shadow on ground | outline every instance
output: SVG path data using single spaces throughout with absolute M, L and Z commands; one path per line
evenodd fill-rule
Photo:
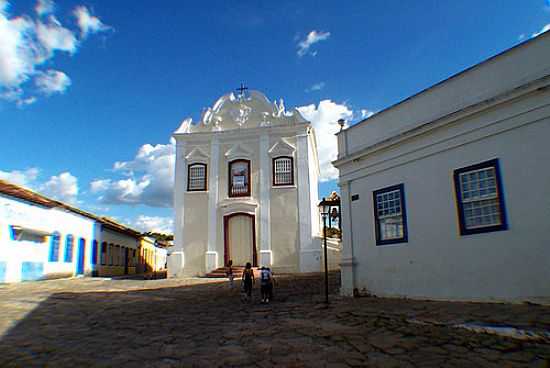
M 162 280 L 139 284 L 128 281 L 110 281 L 94 285 L 91 280 L 48 284 L 48 293 L 38 303 L 28 291 L 35 287 L 41 290 L 38 283 L 18 294 L 16 288 L 0 291 L 0 296 L 13 302 L 0 301 L 8 316 L 22 316 L 16 308 L 31 309 L 25 303 L 36 302 L 33 308 L 4 334 L 0 342 L 0 367 L 213 367 L 364 367 L 549 367 L 550 345 L 545 341 L 527 341 L 473 332 L 452 326 L 458 323 L 471 321 L 493 323 L 505 322 L 540 330 L 550 327 L 550 308 L 541 306 L 471 303 L 452 303 L 376 298 L 341 299 L 336 293 L 339 286 L 339 274 L 333 273 L 330 278 L 331 303 L 328 309 L 323 304 L 323 275 L 291 275 L 278 277 L 274 301 L 268 305 L 259 304 L 259 289 L 255 289 L 255 300 L 247 305 L 241 302 L 238 288 L 230 290 L 226 281 L 179 286 L 174 281 Z M 83 282 L 81 292 L 57 292 L 78 283 Z M 119 291 L 125 288 L 134 288 L 141 285 L 148 290 Z M 95 287 L 117 291 L 88 291 Z M 8 292 L 16 294 L 10 300 Z
M 321 279 L 317 274 L 307 277 L 278 277 L 274 301 L 268 305 L 259 304 L 259 290 L 257 284 L 252 302 L 242 303 L 237 282 L 234 290 L 229 289 L 227 282 L 212 282 L 204 284 L 122 292 L 68 292 L 54 293 L 40 303 L 1 338 L 0 345 L 0 367 L 63 366 L 76 365 L 89 366 L 172 366 L 176 361 L 186 366 L 197 364 L 205 367 L 216 363 L 211 359 L 217 356 L 220 342 L 228 334 L 252 331 L 262 327 L 258 322 L 270 320 L 270 314 L 281 305 L 304 304 L 315 308 L 320 297 Z M 331 274 L 331 294 L 338 288 L 339 275 Z M 31 301 L 19 300 L 23 303 Z

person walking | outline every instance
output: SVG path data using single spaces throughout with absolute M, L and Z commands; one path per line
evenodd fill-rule
M 272 277 L 270 269 L 262 266 L 261 269 L 260 273 L 261 291 L 261 302 L 264 303 L 269 303 L 271 297 L 272 281 Z
M 232 260 L 229 260 L 227 266 L 227 276 L 229 280 L 230 289 L 233 289 L 234 287 L 234 276 L 232 266 L 233 263 Z
M 242 281 L 244 285 L 244 290 L 248 298 L 252 297 L 251 296 L 252 291 L 252 287 L 255 282 L 254 273 L 252 266 L 250 262 L 247 262 L 244 270 L 242 276 Z

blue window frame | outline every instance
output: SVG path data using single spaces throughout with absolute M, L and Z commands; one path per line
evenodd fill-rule
M 51 237 L 49 255 L 48 261 L 51 262 L 58 262 L 59 258 L 59 250 L 61 237 L 59 232 L 56 231 L 52 233 Z
M 74 237 L 70 234 L 69 233 L 66 237 L 65 248 L 64 261 L 67 263 L 72 263 L 73 259 L 74 239 Z
M 93 265 L 97 265 L 98 257 L 98 242 L 97 240 L 93 240 L 92 245 L 92 251 L 91 264 Z
M 16 231 L 14 227 L 15 226 L 9 226 L 9 228 L 10 236 L 11 240 L 17 240 L 17 236 Z
M 466 235 L 497 231 L 507 230 L 508 227 L 498 158 L 484 162 L 454 170 L 454 181 L 457 206 L 460 230 L 460 235 Z
M 407 220 L 405 203 L 404 184 L 396 185 L 377 190 L 373 192 L 374 213 L 375 221 L 375 225 L 376 245 L 384 245 L 408 242 Z

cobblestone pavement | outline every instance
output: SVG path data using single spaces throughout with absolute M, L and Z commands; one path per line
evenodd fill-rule
M 280 276 L 277 281 L 275 301 L 268 305 L 260 304 L 258 295 L 251 303 L 241 303 L 238 290 L 229 290 L 227 282 L 199 279 L 136 281 L 131 280 L 79 279 L 38 282 L 0 286 L 0 367 L 120 367 L 210 367 L 231 366 L 254 367 L 455 367 L 550 367 L 550 343 L 549 339 L 524 340 L 474 332 L 454 325 L 471 322 L 499 325 L 504 324 L 544 333 L 550 329 L 550 307 L 527 304 L 515 305 L 497 304 L 429 302 L 366 297 L 354 299 L 343 299 L 334 294 L 329 309 L 324 308 L 320 296 L 322 277 L 318 275 Z M 337 275 L 332 275 L 332 289 L 337 288 Z

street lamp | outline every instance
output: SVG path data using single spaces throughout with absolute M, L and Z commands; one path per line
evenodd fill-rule
M 340 198 L 336 192 L 332 192 L 328 198 L 323 198 L 319 205 L 318 205 L 323 222 L 323 230 L 324 252 L 325 283 L 325 302 L 328 306 L 329 301 L 328 294 L 328 258 L 327 235 L 327 219 L 328 221 L 328 228 L 332 229 L 333 221 L 338 221 L 338 237 L 341 237 L 340 203 Z
M 323 230 L 324 252 L 324 257 L 325 279 L 325 302 L 328 306 L 329 302 L 329 298 L 328 293 L 329 293 L 328 286 L 329 285 L 328 278 L 328 260 L 327 253 L 328 255 L 327 248 L 327 219 L 330 214 L 330 204 L 323 198 L 319 205 L 321 210 L 321 214 L 323 221 Z

